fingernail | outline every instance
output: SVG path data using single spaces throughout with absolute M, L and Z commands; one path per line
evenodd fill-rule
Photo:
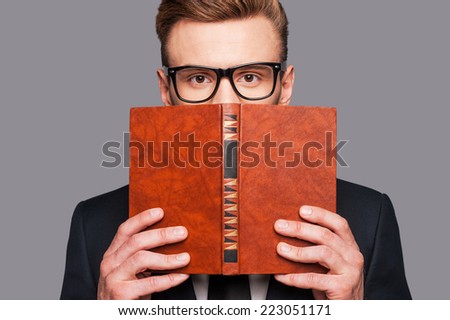
M 289 252 L 291 249 L 291 247 L 286 244 L 282 243 L 280 246 L 280 250 L 283 252 Z
M 274 278 L 277 280 L 282 280 L 287 277 L 285 276 L 287 275 L 277 274 L 279 275 L 274 275 Z
M 174 280 L 181 280 L 179 281 L 183 280 L 183 281 L 188 279 L 189 277 L 189 275 L 187 274 L 173 274 L 173 275 L 176 279 Z
M 288 222 L 284 220 L 278 220 L 277 223 L 277 227 L 280 229 L 286 229 L 288 226 Z
M 154 208 L 150 209 L 150 215 L 155 218 L 160 217 L 162 214 L 162 210 L 159 208 Z
M 307 206 L 303 206 L 301 209 L 301 214 L 307 216 L 311 215 L 313 210 L 312 209 L 311 207 Z
M 174 235 L 178 237 L 182 237 L 186 235 L 186 229 L 182 227 L 177 227 L 179 228 L 174 228 L 173 231 Z
M 185 253 L 184 253 L 177 255 L 176 258 L 178 261 L 185 261 L 189 259 L 189 254 Z

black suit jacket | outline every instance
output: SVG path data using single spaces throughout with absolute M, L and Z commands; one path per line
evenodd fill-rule
M 405 275 L 398 226 L 391 201 L 387 196 L 374 190 L 338 179 L 337 184 L 337 213 L 344 217 L 348 222 L 365 260 L 364 266 L 365 278 L 365 299 L 407 299 L 411 298 Z M 79 203 L 73 215 L 67 250 L 66 266 L 61 295 L 61 299 L 96 299 L 99 276 L 99 267 L 104 253 L 109 246 L 120 224 L 128 218 L 128 185 L 124 187 Z M 305 290 L 286 286 L 276 281 L 272 277 L 269 284 L 267 299 L 313 299 L 311 290 Z M 190 279 L 180 285 L 161 293 L 153 294 L 151 299 L 195 299 L 195 294 Z

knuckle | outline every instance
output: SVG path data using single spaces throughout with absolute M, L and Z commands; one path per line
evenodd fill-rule
M 118 287 L 114 289 L 113 289 L 111 293 L 114 300 L 123 300 L 130 299 L 130 291 L 128 287 L 126 286 L 121 286 L 120 288 Z
M 355 255 L 354 261 L 355 259 L 355 264 L 358 268 L 362 268 L 364 265 L 364 257 L 362 253 L 361 252 L 357 252 Z
M 170 283 L 171 281 L 172 283 L 176 281 L 175 276 L 172 274 L 168 274 L 167 277 Z
M 112 250 L 111 251 L 109 247 L 108 250 L 106 250 L 102 257 L 102 263 L 103 261 L 103 260 L 107 259 L 112 253 L 111 254 Z
M 128 235 L 128 228 L 126 222 L 122 223 L 119 227 L 117 231 L 117 235 L 121 237 L 124 237 Z
M 114 281 L 113 276 L 109 275 L 105 277 L 104 292 L 105 296 L 110 298 L 111 299 L 116 300 L 120 300 L 125 298 L 125 292 L 124 288 Z
M 127 283 L 123 281 L 119 281 L 114 273 L 110 273 L 103 278 L 104 279 L 100 278 L 99 285 L 99 289 L 98 296 L 102 299 L 122 300 L 131 299 L 135 298 L 135 295 L 131 286 Z
M 102 256 L 102 260 L 107 259 L 107 258 L 115 253 L 117 249 L 113 247 L 113 243 L 115 239 L 113 239 L 113 240 L 110 244 L 109 246 L 103 254 Z
M 289 282 L 294 283 L 296 283 L 298 279 L 297 280 L 297 275 L 295 274 L 291 274 L 289 277 Z
M 294 225 L 294 229 L 295 233 L 299 235 L 299 233 L 300 235 L 303 228 L 302 227 L 302 223 L 300 222 L 295 222 Z
M 109 293 L 108 295 L 110 296 L 112 300 L 121 300 L 122 296 L 121 295 L 121 291 L 119 290 L 111 289 L 110 291 L 109 289 Z
M 341 285 L 343 292 L 352 292 L 353 290 L 353 286 L 352 282 L 351 282 L 347 280 L 345 281 L 344 281 Z
M 333 254 L 333 252 L 329 247 L 325 246 L 320 246 L 318 251 L 319 257 L 322 261 L 329 259 Z
M 312 273 L 308 273 L 306 276 L 306 283 L 311 286 L 312 285 L 316 283 L 317 279 L 317 278 L 316 274 Z
M 139 251 L 135 253 L 129 258 L 129 263 L 133 266 L 137 266 L 142 264 L 142 262 L 145 258 L 146 256 L 146 252 L 144 251 Z
M 164 255 L 163 257 L 163 261 L 166 266 L 169 266 L 171 264 L 171 260 L 172 260 L 170 256 L 168 255 Z
M 321 235 L 320 236 L 323 242 L 326 243 L 330 241 L 334 240 L 334 236 L 335 236 L 333 232 L 328 229 L 324 229 L 321 233 Z
M 109 263 L 107 261 L 103 260 L 102 260 L 100 264 L 100 275 L 108 275 L 110 271 Z
M 304 256 L 304 248 L 300 247 L 298 247 L 295 251 L 295 257 L 299 259 L 300 261 Z
M 168 233 L 166 228 L 160 228 L 162 229 L 158 229 L 158 235 L 161 241 L 162 240 L 164 242 L 168 240 Z
M 140 248 L 142 244 L 141 237 L 140 238 L 139 234 L 135 234 L 131 236 L 128 241 L 128 245 L 132 248 Z
M 160 279 L 159 277 L 151 276 L 153 277 L 149 277 L 148 280 L 149 285 L 152 289 L 152 291 L 154 291 L 156 287 L 157 289 L 160 284 Z
M 341 231 L 342 232 L 346 232 L 350 230 L 349 224 L 348 224 L 347 220 L 341 217 L 339 217 L 339 219 L 337 221 L 337 229 Z
M 342 288 L 342 286 L 339 281 L 334 281 L 329 284 L 329 290 L 332 292 L 343 293 Z

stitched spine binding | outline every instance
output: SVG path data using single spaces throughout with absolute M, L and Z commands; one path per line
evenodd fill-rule
M 223 126 L 222 130 L 223 138 L 223 172 L 222 209 L 223 218 L 222 241 L 223 256 L 222 265 L 222 273 L 228 275 L 239 274 L 239 179 L 239 172 L 238 168 L 239 158 L 239 138 L 240 134 L 239 130 L 240 116 L 239 114 L 240 106 L 236 104 L 223 104 L 222 111 Z

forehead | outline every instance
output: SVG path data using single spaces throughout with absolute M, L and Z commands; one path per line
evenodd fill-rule
M 272 23 L 265 17 L 259 16 L 246 19 L 235 20 L 231 20 L 223 22 L 205 23 L 186 20 L 179 21 L 172 29 L 167 44 L 167 48 L 170 66 L 193 65 L 201 65 L 224 68 L 251 62 L 275 62 L 279 61 L 280 53 L 280 38 L 274 29 Z

